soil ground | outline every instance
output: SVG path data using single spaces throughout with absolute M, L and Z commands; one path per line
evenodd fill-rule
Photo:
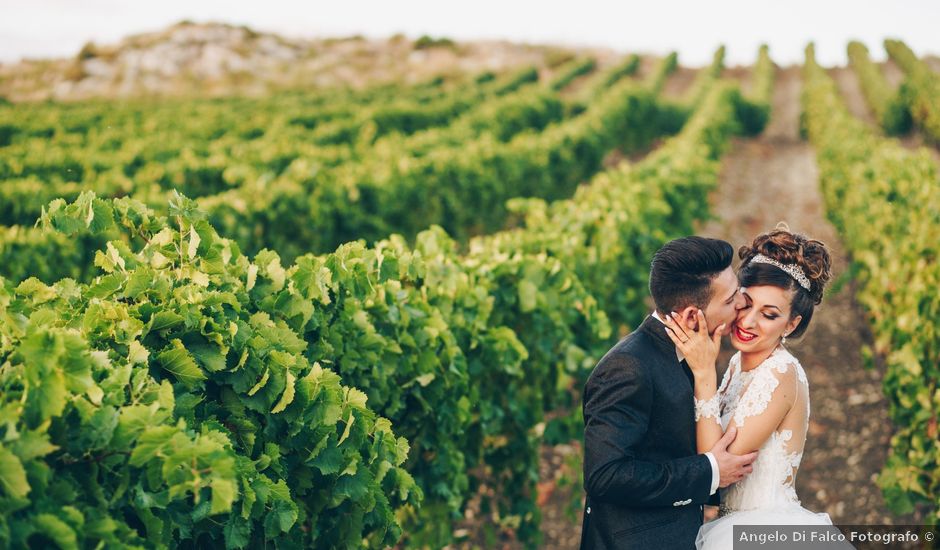
M 684 99 L 685 94 L 691 87 L 699 70 L 704 70 L 701 69 L 678 66 L 667 78 L 662 91 L 662 96 L 667 99 L 678 101 Z

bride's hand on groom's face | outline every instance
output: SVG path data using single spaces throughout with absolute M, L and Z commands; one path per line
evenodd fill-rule
M 685 316 L 673 313 L 664 317 L 667 334 L 683 355 L 695 375 L 715 375 L 715 366 L 720 348 L 720 340 L 724 324 L 720 325 L 713 333 L 709 334 L 705 317 L 701 309 L 689 308 L 683 312 Z

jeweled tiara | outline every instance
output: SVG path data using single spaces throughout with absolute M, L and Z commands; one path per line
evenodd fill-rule
M 781 269 L 787 273 L 799 283 L 802 287 L 808 291 L 811 289 L 811 283 L 801 268 L 796 264 L 784 264 L 774 259 L 761 254 L 756 254 L 749 262 L 764 263 L 773 265 Z

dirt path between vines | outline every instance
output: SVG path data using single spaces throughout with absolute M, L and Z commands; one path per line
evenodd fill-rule
M 856 288 L 850 280 L 830 294 L 816 312 L 812 326 L 802 340 L 788 345 L 801 362 L 809 378 L 812 410 L 810 430 L 797 480 L 797 492 L 805 508 L 829 513 L 834 522 L 846 524 L 893 524 L 920 523 L 916 517 L 897 517 L 888 510 L 874 480 L 884 464 L 892 431 L 887 402 L 882 392 L 880 369 L 866 369 L 859 349 L 872 339 L 863 312 L 854 299 Z M 711 196 L 712 210 L 720 219 L 701 227 L 700 234 L 726 239 L 737 247 L 783 220 L 793 229 L 826 242 L 832 249 L 836 279 L 848 268 L 847 254 L 833 226 L 828 222 L 820 193 L 814 149 L 799 137 L 801 69 L 793 66 L 777 72 L 771 120 L 765 132 L 756 139 L 737 140 L 724 158 L 719 186 Z M 580 509 L 574 522 L 567 511 L 580 493 L 580 487 L 561 484 L 559 489 L 548 490 L 543 509 L 543 548 L 577 548 L 580 535 Z M 556 480 L 578 475 L 569 465 L 571 455 L 580 453 L 578 446 L 562 446 L 543 451 L 542 478 L 545 486 L 559 485 Z M 726 365 L 732 349 L 724 351 L 720 365 Z M 710 519 L 716 511 L 709 506 L 705 516 Z
M 787 346 L 800 360 L 809 378 L 812 411 L 810 429 L 797 481 L 797 492 L 806 509 L 828 512 L 834 522 L 850 524 L 889 524 L 901 521 L 887 510 L 879 488 L 873 483 L 885 460 L 892 430 L 888 414 L 888 405 L 881 388 L 882 372 L 865 368 L 860 349 L 871 337 L 864 314 L 854 299 L 855 285 L 850 281 L 828 295 L 815 314 L 812 324 L 804 338 Z M 771 120 L 764 134 L 756 139 L 737 142 L 724 160 L 720 186 L 713 196 L 713 211 L 721 218 L 703 227 L 702 234 L 723 238 L 739 247 L 757 234 L 773 228 L 779 221 L 786 221 L 791 229 L 827 242 L 833 255 L 835 279 L 846 273 L 848 256 L 833 227 L 826 219 L 813 148 L 799 138 L 801 74 L 798 66 L 778 71 Z M 871 119 L 856 80 L 843 72 L 848 69 L 833 70 L 853 114 Z
M 679 101 L 683 100 L 686 94 L 692 86 L 699 71 L 708 67 L 696 68 L 679 65 L 667 78 L 665 82 L 661 93 L 662 97 L 670 100 Z

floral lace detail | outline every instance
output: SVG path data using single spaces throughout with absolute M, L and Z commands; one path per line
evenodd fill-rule
M 733 355 L 719 389 L 722 430 L 726 430 L 732 421 L 742 426 L 745 419 L 762 413 L 768 406 L 775 390 L 779 384 L 775 371 L 782 374 L 792 369 L 801 388 L 802 399 L 806 400 L 805 415 L 801 414 L 789 426 L 800 430 L 801 438 L 795 438 L 793 429 L 778 429 L 772 432 L 761 448 L 751 474 L 741 481 L 721 490 L 720 517 L 734 511 L 757 509 L 782 509 L 800 503 L 795 491 L 795 477 L 802 458 L 809 418 L 808 382 L 799 361 L 783 348 L 778 348 L 759 366 L 749 371 L 741 371 L 740 353 Z
M 707 400 L 700 400 L 693 397 L 695 406 L 695 421 L 697 422 L 702 418 L 713 418 L 718 425 L 721 426 L 721 398 L 720 394 L 717 393 Z
M 779 481 L 783 486 L 794 487 L 794 476 L 795 472 L 799 467 L 802 457 L 804 451 L 800 450 L 801 451 L 789 453 L 785 452 L 782 454 L 783 460 L 792 470 L 789 472 L 784 471 L 784 477 Z M 782 430 L 781 432 L 772 434 L 776 436 L 779 435 L 779 439 L 785 446 L 792 438 L 793 434 L 793 430 Z
M 773 374 L 774 370 L 783 375 L 791 368 L 796 368 L 801 384 L 808 384 L 805 375 L 793 356 L 786 352 L 781 353 L 780 350 L 776 350 L 769 357 L 756 368 L 751 371 L 752 379 L 741 397 L 734 411 L 734 421 L 739 426 L 743 426 L 747 417 L 756 416 L 762 413 L 768 406 L 774 391 L 779 386 L 779 379 Z
M 792 430 L 783 430 L 779 432 L 773 432 L 761 450 L 757 460 L 753 463 L 753 472 L 743 480 L 722 490 L 719 511 L 720 516 L 735 511 L 758 509 L 781 509 L 786 506 L 801 504 L 795 492 L 795 475 L 802 458 L 802 449 L 796 452 L 788 452 L 787 447 L 793 435 Z

